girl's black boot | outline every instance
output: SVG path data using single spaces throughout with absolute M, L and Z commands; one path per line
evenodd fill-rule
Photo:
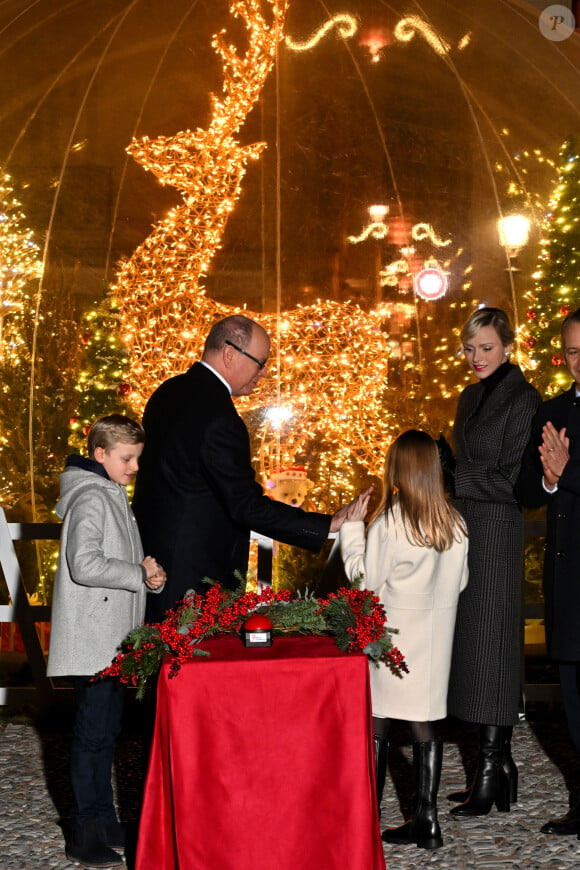
M 379 820 L 381 816 L 381 807 L 388 765 L 388 750 L 389 746 L 388 741 L 374 735 L 374 754 L 375 764 L 376 794 Z
M 412 818 L 400 827 L 385 830 L 382 835 L 383 841 L 393 844 L 414 844 L 421 848 L 436 849 L 443 845 L 437 814 L 437 797 L 440 779 L 442 762 L 442 741 L 437 738 L 429 741 L 414 742 L 413 751 L 417 785 L 415 811 Z

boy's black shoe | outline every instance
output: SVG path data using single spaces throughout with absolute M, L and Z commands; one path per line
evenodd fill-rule
M 101 839 L 104 844 L 112 849 L 117 849 L 121 851 L 125 850 L 126 840 L 126 835 L 125 826 L 117 821 L 112 822 L 99 822 L 99 827 Z
M 103 842 L 98 822 L 90 821 L 74 830 L 71 838 L 66 848 L 66 857 L 70 860 L 89 868 L 114 868 L 122 867 L 124 863 L 123 857 L 108 846 Z

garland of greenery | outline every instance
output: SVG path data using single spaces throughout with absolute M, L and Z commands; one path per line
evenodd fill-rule
M 209 656 L 209 652 L 198 647 L 199 642 L 215 635 L 240 632 L 246 618 L 257 612 L 268 617 L 272 623 L 274 633 L 291 633 L 334 636 L 337 646 L 346 653 L 365 653 L 376 666 L 382 661 L 398 674 L 408 671 L 403 655 L 392 643 L 391 636 L 397 629 L 388 627 L 384 608 L 378 597 L 369 591 L 360 589 L 357 584 L 330 594 L 325 598 L 317 598 L 309 593 L 293 595 L 288 589 L 276 593 L 268 586 L 261 592 L 246 592 L 242 583 L 237 590 L 230 590 L 208 580 L 210 585 L 206 595 L 189 592 L 176 608 L 170 611 L 162 622 L 140 625 L 129 633 L 111 665 L 97 674 L 97 678 L 112 677 L 127 685 L 137 687 L 137 698 L 142 699 L 148 678 L 158 672 L 165 657 L 171 656 L 170 677 L 175 676 L 183 663 L 191 661 L 198 656 Z

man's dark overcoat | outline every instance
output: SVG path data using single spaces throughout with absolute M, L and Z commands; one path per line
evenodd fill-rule
M 532 435 L 526 451 L 516 489 L 518 497 L 526 507 L 534 508 L 547 504 L 547 532 L 544 565 L 544 584 L 546 639 L 549 653 L 556 659 L 566 661 L 580 661 L 580 398 L 576 397 L 575 385 L 567 392 L 544 403 L 538 411 L 534 420 Z M 542 486 L 542 468 L 538 448 L 542 441 L 542 428 L 550 420 L 558 431 L 565 427 L 570 441 L 570 458 L 558 483 L 558 490 L 552 496 Z
M 459 599 L 449 689 L 448 712 L 468 722 L 489 725 L 512 725 L 517 722 L 520 697 L 520 668 L 521 596 L 523 572 L 523 516 L 513 490 L 530 433 L 533 416 L 541 401 L 539 394 L 526 380 L 518 367 L 507 364 L 504 375 L 489 392 L 483 382 L 467 386 L 460 396 L 454 429 L 456 456 L 455 484 L 458 506 L 466 520 L 469 537 L 469 582 Z
M 249 532 L 253 530 L 276 540 L 316 551 L 321 548 L 328 535 L 331 516 L 306 512 L 265 497 L 253 471 L 248 430 L 236 410 L 227 387 L 213 372 L 200 363 L 195 363 L 187 372 L 167 380 L 153 393 L 146 406 L 143 419 L 146 440 L 137 477 L 133 505 L 146 554 L 154 556 L 166 570 L 168 579 L 164 591 L 148 604 L 147 619 L 157 620 L 191 588 L 204 592 L 208 587 L 200 581 L 206 576 L 233 589 L 238 585 L 233 572 L 247 573 L 249 551 Z

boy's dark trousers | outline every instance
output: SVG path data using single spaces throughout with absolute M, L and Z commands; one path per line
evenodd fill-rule
M 120 732 L 123 707 L 123 688 L 116 681 L 108 679 L 91 682 L 91 677 L 75 677 L 76 716 L 72 742 L 70 770 L 73 797 L 72 820 L 72 835 L 89 822 L 111 824 L 117 821 L 111 780 L 113 760 L 116 740 Z

